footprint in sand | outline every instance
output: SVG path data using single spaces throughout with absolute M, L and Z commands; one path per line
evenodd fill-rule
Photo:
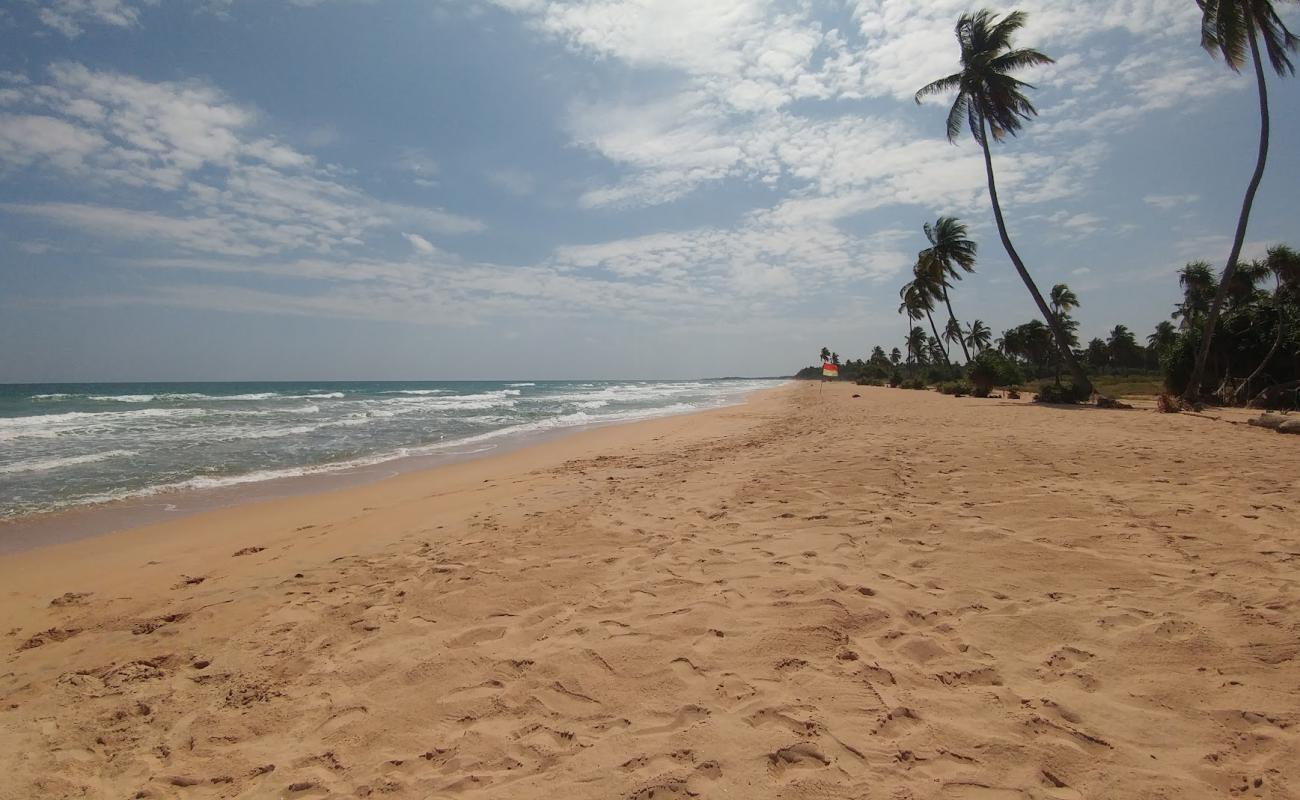
M 768 754 L 769 767 L 778 774 L 790 769 L 818 769 L 829 765 L 831 760 L 813 745 L 806 742 L 800 742 L 777 750 Z

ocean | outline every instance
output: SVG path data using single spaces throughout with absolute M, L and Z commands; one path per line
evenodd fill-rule
M 750 391 L 781 384 L 779 380 L 721 379 L 688 381 L 341 382 L 152 383 L 0 385 L 0 519 L 138 497 L 353 469 L 411 456 L 476 454 L 496 449 L 513 438 L 546 431 L 675 414 L 737 402 Z

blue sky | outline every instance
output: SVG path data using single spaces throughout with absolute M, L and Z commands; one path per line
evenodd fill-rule
M 0 11 L 0 381 L 179 379 L 413 379 L 519 377 L 673 377 L 784 374 L 812 361 L 823 343 L 849 357 L 902 344 L 897 292 L 923 242 L 921 223 L 947 213 L 967 221 L 981 246 L 979 268 L 952 295 L 959 317 L 983 319 L 996 331 L 1032 318 L 1035 310 L 996 240 L 977 146 L 943 140 L 944 102 L 915 106 L 911 93 L 957 67 L 952 25 L 967 3 L 876 0 L 32 0 Z M 1124 322 L 1144 336 L 1177 300 L 1176 268 L 1198 257 L 1222 265 L 1259 130 L 1253 85 L 1201 51 L 1193 0 L 1031 1 L 1020 44 L 1042 48 L 1059 62 L 1028 75 L 1041 116 L 994 156 L 1011 233 L 1042 289 L 1065 280 L 1080 296 L 1085 339 Z M 1248 235 L 1248 257 L 1281 240 L 1298 245 L 1300 82 L 1272 78 L 1273 148 Z

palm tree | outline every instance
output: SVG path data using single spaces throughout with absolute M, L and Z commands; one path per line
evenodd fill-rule
M 960 344 L 966 356 L 966 361 L 969 362 L 969 351 L 965 344 L 963 332 L 959 323 L 955 318 L 951 317 L 946 325 L 942 335 L 944 340 L 950 345 L 955 341 Z
M 1240 256 L 1255 195 L 1263 175 L 1268 154 L 1270 121 L 1265 73 L 1260 54 L 1261 37 L 1273 69 L 1280 78 L 1296 72 L 1286 52 L 1300 49 L 1300 40 L 1287 29 L 1268 0 L 1196 0 L 1202 11 L 1202 45 L 1212 56 L 1218 51 L 1232 70 L 1239 73 L 1245 62 L 1245 54 L 1248 46 L 1255 73 L 1261 121 L 1256 165 L 1245 194 L 1228 259 L 1206 319 L 1195 365 L 1184 395 L 1188 401 L 1194 401 L 1199 393 L 1216 324 Z
M 1025 23 L 1024 12 L 1012 12 L 999 19 L 987 10 L 963 14 L 954 29 L 960 46 L 962 70 L 923 86 L 914 97 L 919 104 L 924 96 L 958 90 L 947 119 L 947 138 L 954 142 L 965 125 L 983 150 L 989 194 L 1001 240 L 1016 270 L 1051 329 L 1057 347 L 1081 391 L 1091 391 L 1091 384 L 1069 346 L 1066 331 L 1053 315 L 1009 238 L 996 190 L 989 140 L 1002 141 L 1006 135 L 1016 135 L 1024 121 L 1038 113 L 1023 91 L 1031 86 L 1011 76 L 1011 72 L 1031 66 L 1053 63 L 1053 59 L 1034 49 L 1012 49 L 1011 38 Z
M 826 362 L 830 361 L 831 351 L 826 347 L 822 347 L 820 353 L 820 359 L 822 362 Z
M 908 362 L 920 363 L 923 359 L 928 342 L 928 336 L 920 326 L 915 326 L 911 328 L 905 341 L 905 345 L 908 353 Z
M 1157 356 L 1175 342 L 1177 338 L 1177 330 L 1171 322 L 1163 320 L 1156 325 L 1153 333 L 1147 337 L 1148 349 Z
M 1069 316 L 1069 312 L 1080 305 L 1077 295 L 1065 283 L 1060 283 L 1053 286 L 1049 294 L 1050 302 L 1052 311 L 1068 334 L 1067 346 L 1073 348 L 1077 343 L 1077 337 L 1075 333 L 1079 324 Z M 1055 380 L 1059 385 L 1061 360 L 1057 358 L 1056 363 L 1056 373 Z
M 903 305 L 907 307 L 909 316 L 912 316 L 914 311 L 918 312 L 914 318 L 919 319 L 922 312 L 928 320 L 936 341 L 940 337 L 933 319 L 934 300 L 938 298 L 938 289 L 932 281 L 930 276 L 920 271 L 918 261 L 918 267 L 914 269 L 914 279 L 903 286 L 900 292 L 900 296 L 903 300 Z M 950 364 L 945 350 L 943 356 L 944 364 Z
M 1272 359 L 1282 343 L 1285 324 L 1283 297 L 1284 292 L 1300 290 L 1300 253 L 1284 245 L 1279 245 L 1269 249 L 1267 257 L 1262 263 L 1275 277 L 1275 286 L 1272 304 L 1276 314 L 1276 329 L 1274 341 L 1270 349 L 1253 372 L 1238 388 L 1236 393 L 1239 400 Z
M 1133 333 L 1125 325 L 1119 324 L 1113 328 L 1106 343 L 1112 363 L 1120 367 L 1130 367 L 1135 365 L 1140 348 Z
M 889 359 L 890 363 L 895 367 L 899 366 L 902 360 L 902 355 L 898 348 L 895 347 L 890 350 Z
M 966 361 L 970 361 L 970 354 L 962 337 L 949 297 L 950 280 L 962 280 L 962 271 L 973 274 L 976 257 L 977 245 L 967 237 L 967 226 L 953 217 L 942 216 L 932 225 L 927 222 L 923 227 L 924 233 L 931 246 L 919 254 L 918 262 L 938 286 L 950 316 L 950 325 L 955 326 L 958 333 L 956 340 L 962 348 Z
M 992 338 L 991 331 L 982 320 L 976 319 L 969 325 L 965 339 L 967 346 L 975 350 L 977 354 L 988 348 Z
M 1185 330 L 1196 326 L 1209 311 L 1216 284 L 1216 278 L 1212 267 L 1205 261 L 1188 262 L 1178 273 L 1180 286 L 1184 295 L 1183 302 L 1177 305 L 1172 317 L 1180 320 L 1180 327 Z

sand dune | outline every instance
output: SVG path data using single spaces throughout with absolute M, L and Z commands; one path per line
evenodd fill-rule
M 256 797 L 585 798 L 1102 798 L 1297 797 L 1300 780 L 1300 441 L 1221 420 L 1138 411 L 1073 410 L 897 390 L 804 384 L 773 391 L 741 407 L 588 432 L 514 453 L 337 492 L 214 512 L 160 526 L 8 556 L 1 562 L 0 797 L 183 798 Z

